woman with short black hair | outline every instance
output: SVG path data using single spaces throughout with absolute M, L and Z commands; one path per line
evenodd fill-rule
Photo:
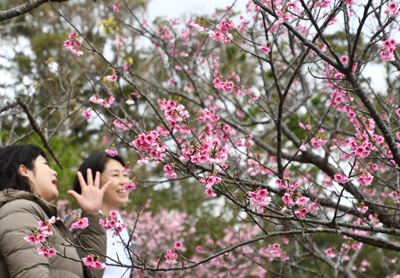
M 58 197 L 57 181 L 57 172 L 49 167 L 47 158 L 43 150 L 35 145 L 16 145 L 0 149 L 0 269 L 1 277 L 47 277 L 67 278 L 80 277 L 102 277 L 104 270 L 90 270 L 82 264 L 81 258 L 85 257 L 90 254 L 70 243 L 75 242 L 73 237 L 61 220 L 49 226 L 50 232 L 45 239 L 47 244 L 60 253 L 49 258 L 38 254 L 38 246 L 23 239 L 37 230 L 40 221 L 44 222 L 52 218 L 57 219 L 57 208 L 49 202 Z M 99 189 L 100 174 L 97 173 L 94 183 L 90 169 L 86 174 L 87 185 L 81 177 L 81 190 L 80 194 L 71 190 L 67 192 L 75 197 L 83 212 L 81 216 L 89 218 L 89 226 L 82 231 L 80 239 L 83 247 L 92 248 L 104 254 L 106 250 L 106 236 L 105 229 L 98 223 L 105 216 L 99 213 L 104 193 L 110 183 L 106 183 Z
M 107 181 L 111 182 L 104 194 L 101 210 L 106 216 L 110 216 L 110 211 L 115 211 L 116 215 L 116 219 L 120 225 L 125 224 L 119 213 L 120 207 L 128 202 L 129 198 L 129 191 L 125 189 L 124 185 L 131 182 L 128 175 L 124 160 L 119 155 L 111 156 L 105 153 L 97 153 L 92 155 L 83 162 L 79 169 L 80 172 L 85 173 L 89 168 L 93 171 L 100 172 L 100 189 Z M 119 261 L 124 264 L 128 265 L 132 265 L 131 255 L 136 249 L 137 235 L 130 232 L 129 225 L 116 237 L 113 229 L 107 230 L 107 264 L 114 264 Z M 107 265 L 103 278 L 111 278 L 118 277 L 125 278 L 132 277 L 133 272 L 126 268 Z M 80 209 L 72 213 L 64 219 L 66 225 L 76 238 L 80 238 L 79 231 L 73 229 L 71 225 L 80 215 Z M 79 193 L 80 186 L 77 177 L 74 183 L 74 190 Z M 87 180 L 84 174 L 84 179 Z

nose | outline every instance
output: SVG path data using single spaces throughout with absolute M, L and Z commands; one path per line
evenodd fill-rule
M 129 177 L 123 177 L 122 181 L 121 179 L 121 184 L 125 184 L 130 183 L 130 181 Z
M 57 171 L 53 170 L 53 175 L 56 176 L 57 176 L 58 172 L 57 174 Z

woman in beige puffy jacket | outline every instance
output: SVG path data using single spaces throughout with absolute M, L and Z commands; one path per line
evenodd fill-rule
M 57 209 L 50 202 L 58 197 L 57 182 L 57 172 L 49 167 L 45 154 L 41 148 L 31 145 L 19 145 L 0 149 L 0 277 L 5 278 L 11 277 L 25 278 L 47 278 L 51 277 L 60 278 L 102 277 L 104 269 L 90 270 L 83 265 L 81 258 L 93 253 L 72 245 L 67 241 L 76 243 L 62 221 L 55 222 L 52 235 L 47 236 L 46 241 L 59 253 L 49 258 L 39 255 L 37 249 L 41 244 L 31 244 L 23 238 L 38 229 L 38 222 L 48 220 L 53 216 L 57 217 Z M 104 193 L 110 183 L 99 189 L 99 173 L 96 173 L 96 178 L 93 183 L 92 173 L 88 172 L 87 185 L 81 177 L 82 191 L 80 195 L 74 191 L 68 191 L 77 201 L 83 212 L 81 217 L 87 217 L 90 225 L 81 232 L 80 239 L 83 247 L 96 249 L 101 254 L 106 254 L 106 231 L 99 223 L 99 218 L 106 218 L 103 214 L 98 213 L 101 206 Z M 104 258 L 100 257 L 103 262 Z

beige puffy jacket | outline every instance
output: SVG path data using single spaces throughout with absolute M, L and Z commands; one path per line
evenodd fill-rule
M 53 216 L 57 216 L 57 211 L 55 206 L 31 193 L 12 189 L 8 189 L 8 197 L 5 191 L 0 191 L 0 277 L 3 278 L 63 278 L 102 277 L 104 270 L 90 270 L 81 263 L 55 255 L 50 258 L 46 258 L 38 254 L 37 248 L 41 246 L 40 244 L 33 245 L 24 240 L 24 237 L 30 234 L 38 228 L 38 222 L 48 220 Z M 106 217 L 99 213 L 87 214 L 83 213 L 81 217 L 87 217 L 89 220 L 89 226 L 83 230 L 80 239 L 83 246 L 93 248 L 99 251 L 103 254 L 106 254 L 106 231 L 99 223 L 99 219 Z M 81 249 L 70 246 L 59 232 L 53 228 L 53 235 L 47 237 L 48 242 L 58 251 L 66 255 L 71 258 L 79 260 L 89 254 Z M 72 235 L 66 228 L 62 221 L 57 221 L 55 225 L 66 238 L 74 242 Z

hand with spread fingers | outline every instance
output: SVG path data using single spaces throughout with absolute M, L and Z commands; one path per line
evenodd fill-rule
M 81 189 L 81 194 L 79 194 L 73 190 L 69 190 L 67 193 L 73 196 L 84 213 L 98 213 L 102 205 L 103 199 L 104 194 L 108 187 L 111 181 L 109 181 L 103 185 L 101 189 L 99 188 L 100 184 L 100 172 L 96 172 L 96 176 L 94 182 L 93 181 L 92 173 L 91 169 L 87 169 L 87 185 L 84 179 L 81 172 L 77 172 L 77 177 L 78 177 Z

